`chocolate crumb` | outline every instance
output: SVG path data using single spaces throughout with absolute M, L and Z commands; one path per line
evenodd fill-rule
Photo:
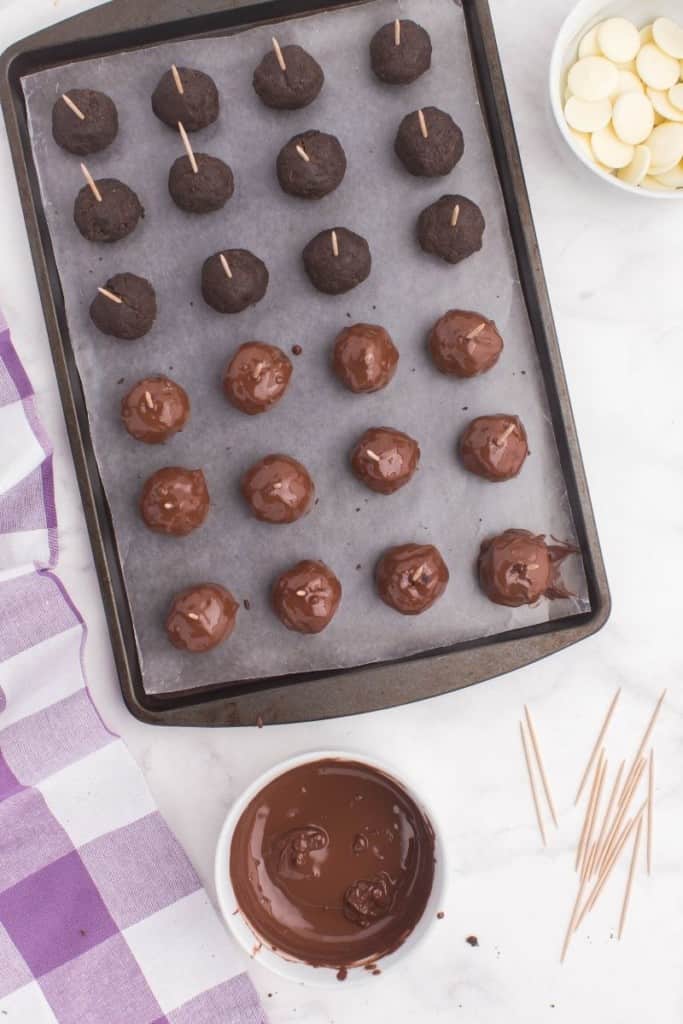
M 361 569 L 362 567 L 361 563 L 358 563 L 355 568 L 356 568 L 357 571 Z
M 125 377 L 121 377 L 117 382 L 118 386 L 119 385 L 125 382 Z
M 259 713 L 256 720 L 256 725 L 259 729 L 263 728 L 264 723 L 262 717 Z
M 358 512 L 362 511 L 360 507 L 356 507 L 355 511 Z
M 348 973 L 347 968 L 341 967 L 338 971 L 336 976 L 338 981 L 342 981 L 346 980 Z
M 469 407 L 467 406 L 463 407 L 462 406 L 462 411 L 468 411 L 469 409 Z
M 85 929 L 80 928 L 79 930 L 79 934 L 82 936 L 86 936 L 86 934 L 87 934 Z
M 438 917 L 436 918 L 440 920 L 443 919 L 445 916 L 445 912 L 441 911 L 439 911 L 436 916 Z
M 302 346 L 298 344 L 294 344 L 291 349 L 292 353 L 296 356 L 300 355 L 303 351 Z
M 380 969 L 379 968 L 375 968 L 372 972 L 372 974 L 373 976 L 377 976 L 381 974 L 382 973 Z
M 320 499 L 318 498 L 316 498 L 314 504 L 316 505 L 318 504 Z
M 243 601 L 243 605 L 245 609 L 245 610 L 249 611 L 251 607 L 251 605 L 249 599 L 244 599 Z
M 474 947 L 478 947 L 479 943 L 478 938 L 474 935 L 469 935 L 465 940 L 470 946 Z

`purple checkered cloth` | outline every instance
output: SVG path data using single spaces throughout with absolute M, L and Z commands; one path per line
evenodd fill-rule
M 32 390 L 0 313 L 0 1021 L 39 1024 L 266 1024 L 252 983 L 240 970 L 239 954 L 216 915 L 185 854 L 157 812 L 141 774 L 121 740 L 107 730 L 94 707 L 84 680 L 81 655 L 85 637 L 85 624 L 53 571 L 57 555 L 55 508 L 50 447 L 37 420 Z

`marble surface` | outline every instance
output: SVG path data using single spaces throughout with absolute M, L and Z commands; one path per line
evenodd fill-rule
M 124 735 L 166 817 L 211 891 L 213 847 L 227 806 L 247 781 L 279 759 L 303 750 L 334 746 L 369 751 L 400 765 L 417 789 L 427 794 L 450 854 L 449 879 L 443 918 L 400 970 L 370 979 L 363 989 L 308 990 L 287 984 L 245 959 L 273 1023 L 355 1024 L 359 1021 L 575 1024 L 577 1019 L 618 1024 L 676 1024 L 683 1018 L 683 832 L 680 815 L 683 798 L 683 650 L 678 637 L 681 604 L 676 577 L 683 569 L 683 426 L 679 385 L 683 369 L 683 311 L 680 243 L 683 215 L 680 204 L 652 203 L 613 193 L 566 156 L 550 118 L 545 77 L 552 41 L 568 5 L 567 0 L 528 0 L 521 18 L 519 0 L 490 0 L 613 595 L 613 618 L 599 635 L 536 666 L 452 695 L 408 707 L 355 718 L 259 730 L 160 730 L 131 719 L 120 698 L 62 417 L 4 130 L 0 129 L 3 259 L 0 263 L 0 299 L 22 359 L 34 383 L 44 421 L 54 439 L 61 550 L 60 574 L 88 621 L 87 671 L 96 702 L 108 725 Z M 654 875 L 638 877 L 625 938 L 615 939 L 624 868 L 575 942 L 563 967 L 557 961 L 574 890 L 572 854 L 580 817 L 572 806 L 575 785 L 603 712 L 617 685 L 624 691 L 608 747 L 612 763 L 631 752 L 660 690 L 670 690 L 656 733 L 658 768 Z M 546 852 L 539 845 L 520 749 L 517 723 L 525 701 L 535 714 L 561 818 Z M 84 8 L 83 0 L 0 1 L 0 45 Z M 464 942 L 471 933 L 480 939 L 477 949 Z

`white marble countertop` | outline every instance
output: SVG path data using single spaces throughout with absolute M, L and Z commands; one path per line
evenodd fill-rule
M 681 267 L 682 205 L 637 201 L 593 181 L 563 154 L 547 109 L 546 73 L 550 49 L 569 0 L 527 0 L 522 17 L 520 0 L 490 0 L 614 601 L 612 619 L 598 636 L 521 672 L 428 702 L 360 717 L 269 729 L 175 730 L 145 726 L 128 715 L 120 696 L 66 435 L 4 129 L 0 129 L 3 259 L 0 264 L 0 300 L 39 400 L 41 414 L 54 442 L 61 552 L 59 572 L 88 622 L 87 672 L 95 700 L 108 725 L 120 732 L 131 747 L 161 808 L 210 890 L 214 843 L 228 804 L 247 781 L 279 759 L 298 751 L 335 746 L 368 751 L 395 763 L 397 750 L 413 784 L 428 795 L 449 850 L 450 870 L 443 918 L 401 970 L 371 979 L 362 989 L 306 990 L 283 982 L 244 958 L 274 1024 L 355 1024 L 359 1021 L 574 1024 L 580 1019 L 618 1024 L 679 1024 L 683 1016 L 683 831 L 681 827 L 683 724 L 683 650 L 679 638 L 681 602 L 677 574 L 683 571 L 683 421 L 680 391 L 683 374 L 683 274 Z M 560 967 L 559 952 L 573 894 L 572 852 L 580 817 L 572 805 L 575 786 L 601 716 L 617 685 L 624 690 L 609 752 L 614 758 L 629 755 L 662 687 L 670 690 L 656 733 L 658 771 L 654 875 L 638 878 L 624 940 L 615 940 L 624 873 L 611 887 Z M 560 813 L 560 832 L 553 832 L 548 851 L 540 849 L 519 745 L 518 720 L 525 701 L 535 713 Z M 1 45 L 90 5 L 86 0 L 0 0 Z M 464 942 L 471 933 L 479 937 L 478 949 Z

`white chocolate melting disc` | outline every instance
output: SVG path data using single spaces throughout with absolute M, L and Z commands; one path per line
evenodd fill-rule
M 590 135 L 586 133 L 577 131 L 571 128 L 569 129 L 576 149 L 583 153 L 589 160 L 593 161 L 594 157 L 590 142 Z
M 578 57 L 583 58 L 589 56 L 599 56 L 601 53 L 597 40 L 597 34 L 600 23 L 589 30 L 582 38 L 579 44 L 578 51 Z
M 680 75 L 680 65 L 679 61 L 665 53 L 653 43 L 647 43 L 640 50 L 636 58 L 636 64 L 638 73 L 647 86 L 659 90 L 667 90 L 677 83 Z
M 638 93 L 643 94 L 645 91 L 643 84 L 637 74 L 629 70 L 620 69 L 618 73 L 618 81 L 616 91 L 609 97 L 614 101 L 617 97 L 626 93 Z
M 634 59 L 641 46 L 640 34 L 636 26 L 625 18 L 613 17 L 603 22 L 599 27 L 597 35 L 597 43 L 602 53 L 609 59 L 618 63 L 628 62 Z
M 667 192 L 672 191 L 668 187 L 662 184 L 655 178 L 648 175 L 642 181 L 640 187 L 653 191 L 665 191 Z
M 653 41 L 652 22 L 642 28 L 639 33 L 640 37 L 640 45 L 642 46 Z
M 608 125 L 612 115 L 612 105 L 609 99 L 605 99 L 593 103 L 582 100 L 572 95 L 565 105 L 565 116 L 569 125 L 577 131 L 591 133 Z
M 667 172 L 657 175 L 657 180 L 662 184 L 669 188 L 683 188 L 683 162 L 679 162 L 676 166 Z
M 665 123 L 654 128 L 646 143 L 651 152 L 652 160 L 650 171 L 651 176 L 657 177 L 670 170 L 683 159 L 683 124 Z
M 634 154 L 634 147 L 620 140 L 615 133 L 611 124 L 591 134 L 591 146 L 596 160 L 609 168 L 618 169 L 625 167 L 632 161 Z
M 607 98 L 615 90 L 618 80 L 618 70 L 615 65 L 604 57 L 596 56 L 590 56 L 579 60 L 573 65 L 568 74 L 568 85 L 574 96 L 582 100 L 590 102 L 596 102 Z
M 683 82 L 682 82 L 672 86 L 668 93 L 668 100 L 671 105 L 683 114 Z
M 652 26 L 653 38 L 658 47 L 667 54 L 676 59 L 683 59 L 683 28 L 671 19 L 662 17 L 655 20 Z
M 614 105 L 612 119 L 613 128 L 616 135 L 621 141 L 631 146 L 643 143 L 652 133 L 654 126 L 654 109 L 648 97 L 638 93 L 629 92 L 618 97 Z
M 647 174 L 651 163 L 651 155 L 649 150 L 646 146 L 640 145 L 635 147 L 633 158 L 629 164 L 617 171 L 617 177 L 626 183 L 633 185 L 638 185 L 643 181 Z
M 660 116 L 661 120 L 667 120 L 675 122 L 683 122 L 683 110 L 680 110 L 670 102 L 668 94 L 665 92 L 647 88 L 646 93 L 651 102 L 656 113 Z

